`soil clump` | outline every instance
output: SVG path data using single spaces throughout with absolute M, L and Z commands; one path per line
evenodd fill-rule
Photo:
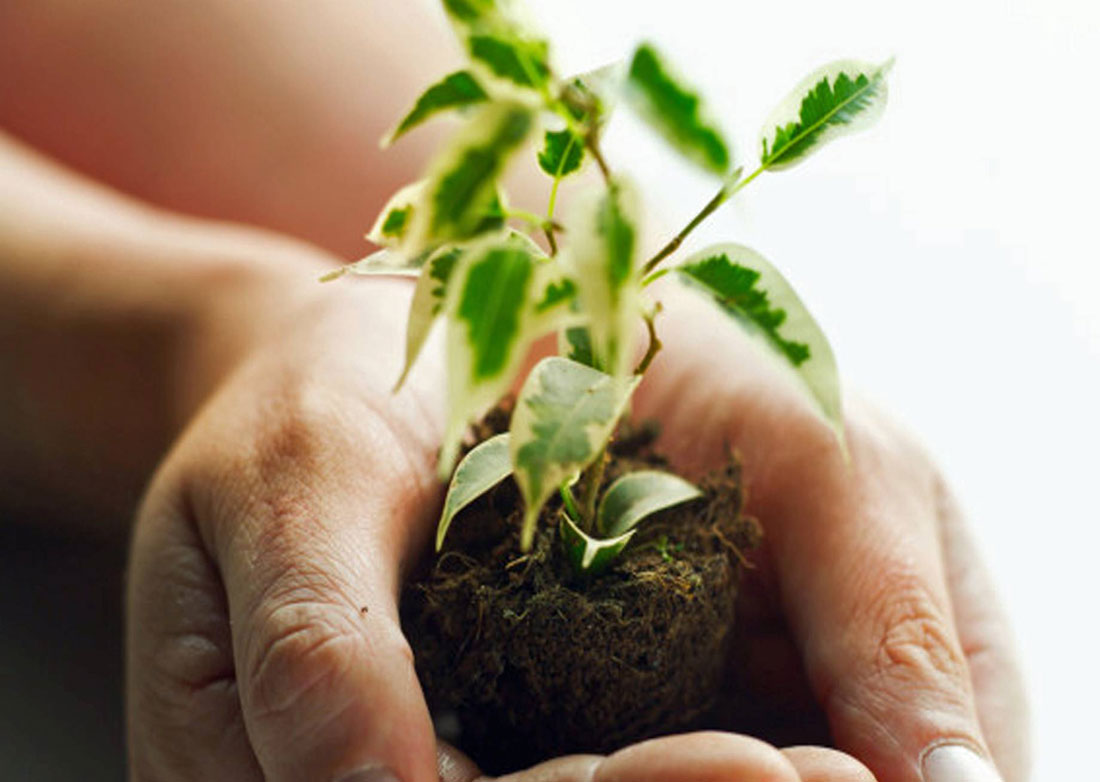
M 747 552 L 758 544 L 761 534 L 757 521 L 742 515 L 743 493 L 739 464 L 732 458 L 725 468 L 697 482 L 705 497 L 646 518 L 622 555 L 601 575 L 578 579 L 561 550 L 556 531 L 559 502 L 545 506 L 533 550 L 523 554 L 518 545 L 523 502 L 511 477 L 467 507 L 453 522 L 443 551 L 404 589 L 401 621 L 415 653 L 417 672 L 440 731 L 490 774 L 504 774 L 562 754 L 611 751 L 641 739 L 702 726 L 725 684 L 738 587 Z M 625 423 L 610 447 L 604 485 L 634 469 L 668 469 L 665 460 L 653 450 L 656 427 Z M 508 409 L 497 408 L 475 429 L 477 441 L 507 429 Z

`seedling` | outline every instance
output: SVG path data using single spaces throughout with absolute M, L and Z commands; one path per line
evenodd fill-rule
M 839 60 L 815 71 L 794 89 L 763 125 L 756 166 L 747 174 L 706 105 L 652 44 L 638 45 L 628 62 L 563 79 L 552 66 L 549 44 L 504 0 L 444 0 L 443 5 L 468 57 L 468 66 L 431 85 L 382 143 L 387 146 L 442 112 L 462 112 L 466 121 L 431 162 L 424 178 L 401 189 L 387 203 L 367 237 L 384 249 L 333 274 L 406 274 L 418 277 L 409 314 L 402 385 L 436 320 L 445 322 L 449 411 L 438 471 L 450 483 L 436 537 L 438 549 L 459 511 L 511 474 L 524 498 L 521 549 L 530 549 L 542 509 L 554 494 L 562 498 L 557 533 L 578 573 L 596 573 L 618 556 L 647 516 L 700 496 L 699 489 L 676 475 L 650 469 L 624 475 L 601 492 L 607 446 L 630 399 L 661 345 L 655 321 L 661 304 L 651 298 L 650 285 L 672 272 L 780 359 L 844 448 L 840 393 L 834 356 L 821 330 L 783 276 L 755 250 L 733 243 L 707 247 L 675 260 L 683 243 L 699 224 L 760 176 L 792 167 L 835 138 L 869 126 L 884 110 L 889 66 Z M 630 108 L 686 160 L 716 178 L 717 192 L 679 233 L 646 259 L 639 244 L 639 195 L 624 174 L 610 170 L 600 140 L 616 104 Z M 518 382 L 523 359 L 535 338 L 557 332 L 559 354 L 540 361 L 523 381 L 508 432 L 479 443 L 454 467 L 467 426 Z M 538 212 L 511 205 L 500 188 L 502 177 L 537 135 L 542 138 L 534 162 L 550 178 L 546 208 Z M 598 168 L 601 184 L 577 198 L 561 221 L 556 211 L 560 183 L 588 165 Z M 640 322 L 646 325 L 648 349 L 636 344 Z

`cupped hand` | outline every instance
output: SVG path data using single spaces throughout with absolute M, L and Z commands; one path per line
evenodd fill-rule
M 400 365 L 410 286 L 401 281 L 364 281 L 322 288 L 313 284 L 323 265 L 307 262 L 276 285 L 238 286 L 214 324 L 204 324 L 193 364 L 202 367 L 204 355 L 217 356 L 214 387 L 159 469 L 140 508 L 133 541 L 128 585 L 127 704 L 131 776 L 136 780 L 314 781 L 349 779 L 370 782 L 468 782 L 477 770 L 446 748 L 437 759 L 434 733 L 397 614 L 399 588 L 405 568 L 425 547 L 441 497 L 434 470 L 443 401 L 439 363 L 426 358 L 396 396 L 390 390 Z M 870 779 L 863 768 L 841 754 L 818 750 L 782 752 L 760 741 L 728 734 L 696 734 L 641 744 L 607 758 L 564 758 L 512 777 L 513 782 L 702 782 L 735 777 L 745 782 Z M 302 287 L 284 296 L 288 279 Z
M 158 471 L 140 510 L 133 541 L 128 592 L 128 727 L 132 774 L 136 780 L 335 780 L 360 768 L 390 768 L 406 782 L 435 779 L 435 738 L 398 619 L 396 598 L 404 564 L 423 544 L 439 499 L 433 468 L 438 439 L 439 383 L 428 367 L 398 395 L 389 393 L 398 371 L 410 287 L 396 280 L 358 286 L 316 286 L 323 265 L 303 264 L 298 282 L 307 294 L 273 298 L 269 306 L 283 309 L 252 348 L 245 351 L 189 425 Z
M 996 777 L 980 758 L 992 758 L 1006 782 L 1019 782 L 1029 775 L 1028 707 L 1009 628 L 958 507 L 933 463 L 910 435 L 865 404 L 849 399 L 846 425 L 850 462 L 845 459 L 830 431 L 776 366 L 719 316 L 670 286 L 662 294 L 667 307 L 658 324 L 664 346 L 636 398 L 637 415 L 657 417 L 663 424 L 662 448 L 690 475 L 718 465 L 733 448 L 742 458 L 748 489 L 748 509 L 764 526 L 765 542 L 744 584 L 739 628 L 747 654 L 735 662 L 735 674 L 756 705 L 745 720 L 769 711 L 766 730 L 784 739 L 829 740 L 866 764 L 880 782 L 986 782 Z

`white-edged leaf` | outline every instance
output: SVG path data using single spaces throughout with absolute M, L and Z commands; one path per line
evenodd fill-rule
M 639 222 L 637 200 L 632 187 L 622 181 L 616 181 L 608 188 L 591 191 L 578 197 L 567 221 L 562 257 L 577 283 L 581 317 L 589 331 L 596 367 L 617 376 L 630 373 L 639 318 L 642 310 L 637 265 L 637 226 Z
M 539 293 L 534 305 L 534 315 L 539 325 L 540 333 L 579 322 L 579 315 L 576 311 L 577 289 L 576 281 L 569 275 L 561 264 L 555 261 L 551 261 L 540 266 L 537 271 L 537 289 Z
M 838 371 L 832 350 L 821 329 L 788 282 L 775 267 L 754 250 L 739 244 L 721 244 L 706 248 L 694 254 L 675 269 L 693 288 L 704 292 L 780 360 L 779 364 L 792 372 L 814 404 L 815 408 L 832 428 L 843 446 L 843 413 Z
M 414 290 L 407 322 L 405 364 L 394 389 L 398 391 L 405 381 L 426 341 L 433 325 L 444 309 L 451 275 L 458 260 L 467 248 L 468 244 L 449 244 L 432 251 L 423 265 Z M 560 279 L 560 275 L 548 274 L 549 268 L 544 264 L 539 266 L 536 278 L 536 290 L 538 297 L 535 306 L 537 328 L 546 328 L 563 320 L 558 306 L 572 295 L 565 280 Z M 508 228 L 505 233 L 508 240 L 528 249 L 534 258 L 545 261 L 546 257 L 541 248 L 525 234 Z
M 320 278 L 322 282 L 328 282 L 339 278 L 347 274 L 363 276 L 392 276 L 419 277 L 421 267 L 424 261 L 423 256 L 409 257 L 402 253 L 392 251 L 387 249 L 383 249 L 371 254 L 360 260 L 340 267 L 324 275 Z
M 537 92 L 545 89 L 550 77 L 550 71 L 548 59 L 549 48 L 546 41 L 524 36 L 513 30 L 488 33 L 475 33 L 467 36 L 466 43 L 472 66 L 481 78 L 493 84 L 514 87 Z M 523 94 L 511 93 L 518 98 Z
M 398 247 L 406 235 L 414 214 L 422 208 L 423 197 L 426 185 L 426 180 L 419 180 L 401 188 L 389 199 L 379 214 L 374 224 L 366 236 L 369 241 L 384 247 Z
M 443 310 L 449 281 L 455 266 L 464 251 L 463 246 L 450 245 L 439 248 L 430 254 L 418 278 L 410 305 L 406 329 L 405 365 L 394 387 L 394 392 L 400 389 L 416 361 L 430 333 L 432 325 Z
M 563 510 L 559 529 L 561 538 L 567 557 L 577 573 L 593 575 L 602 571 L 616 558 L 637 531 L 632 529 L 618 536 L 607 539 L 594 538 L 582 531 Z
M 506 235 L 497 235 L 470 245 L 460 258 L 449 280 L 446 307 L 448 321 L 446 342 L 450 409 L 439 465 L 441 477 L 450 473 L 462 437 L 471 420 L 500 398 L 516 377 L 529 345 L 537 335 L 532 306 L 539 292 L 536 283 L 536 257 L 524 243 Z
M 430 168 L 422 195 L 412 213 L 402 244 L 412 252 L 434 244 L 467 239 L 498 226 L 500 221 L 493 222 L 494 210 L 499 214 L 497 183 L 511 158 L 523 144 L 533 127 L 534 119 L 529 109 L 515 102 L 492 102 L 477 108 L 466 125 L 435 160 Z
M 884 111 L 888 93 L 886 77 L 893 61 L 878 66 L 851 60 L 844 60 L 831 63 L 811 73 L 780 103 L 765 122 L 761 135 L 762 165 L 769 170 L 779 170 L 795 164 L 834 138 L 863 130 L 874 124 Z
M 425 90 L 418 99 L 413 107 L 390 133 L 383 138 L 381 145 L 386 148 L 403 135 L 440 112 L 467 107 L 488 100 L 488 95 L 470 72 L 461 70 L 449 74 Z
M 511 423 L 511 455 L 516 478 L 525 502 L 521 544 L 525 550 L 530 548 L 538 515 L 545 501 L 562 483 L 566 483 L 591 463 L 602 450 L 637 384 L 638 377 L 617 378 L 565 358 L 554 356 L 540 360 L 527 378 L 517 400 Z
M 560 179 L 579 170 L 584 156 L 584 142 L 582 138 L 574 133 L 570 129 L 565 129 L 545 132 L 543 146 L 537 157 L 539 166 L 545 173 L 555 179 Z
M 679 76 L 674 74 L 654 47 L 646 42 L 636 49 L 627 75 L 626 98 L 636 113 L 687 159 L 713 173 L 722 175 L 728 172 L 733 162 L 731 150 L 718 126 L 709 117 L 699 95 L 683 84 Z
M 644 470 L 626 474 L 615 481 L 603 494 L 597 511 L 596 528 L 601 534 L 610 538 L 621 536 L 633 530 L 639 522 L 648 516 L 665 509 L 701 497 L 702 493 L 696 486 L 674 474 L 655 470 Z
M 436 535 L 436 551 L 440 550 L 451 523 L 458 513 L 476 499 L 506 478 L 512 471 L 509 450 L 509 433 L 502 433 L 485 440 L 469 451 L 459 463 L 452 477 L 446 496 Z
M 575 119 L 598 130 L 606 124 L 617 105 L 618 100 L 622 93 L 626 70 L 625 62 L 617 61 L 593 70 L 578 74 L 565 80 L 561 98 L 569 111 Z

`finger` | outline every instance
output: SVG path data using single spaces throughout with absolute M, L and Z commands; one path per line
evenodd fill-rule
M 219 563 L 229 600 L 235 662 L 246 726 L 268 780 L 337 779 L 355 769 L 381 768 L 405 782 L 434 779 L 434 736 L 413 667 L 411 651 L 400 629 L 397 606 L 400 565 L 407 557 L 420 514 L 431 505 L 402 469 L 401 445 L 380 418 L 355 427 L 357 444 L 367 454 L 385 454 L 387 459 L 366 459 L 353 467 L 342 453 L 317 440 L 316 432 L 333 430 L 304 422 L 297 412 L 269 436 L 249 463 L 230 466 L 234 489 L 199 493 L 196 515 L 208 521 L 204 534 Z M 215 507 L 222 497 L 233 498 L 227 506 Z M 430 477 L 429 458 L 425 455 L 423 472 Z
M 182 503 L 166 501 L 167 491 L 155 488 L 139 516 L 131 551 L 127 593 L 126 672 L 128 752 L 133 782 L 188 780 L 263 782 L 262 773 L 249 744 L 241 713 L 234 673 L 227 610 L 218 575 L 206 554 Z
M 823 747 L 815 746 L 799 746 L 782 749 L 782 753 L 798 771 L 801 782 L 875 782 L 875 778 L 864 765 L 847 754 Z
M 798 774 L 789 760 L 775 748 L 759 740 L 737 734 L 714 732 L 698 732 L 645 741 L 617 752 L 599 763 L 592 775 L 591 782 L 722 782 L 733 779 L 743 782 L 799 782 Z
M 467 756 L 445 742 L 437 742 L 437 772 L 439 782 L 472 782 L 481 776 L 479 769 Z
M 922 773 L 922 760 L 932 748 L 950 742 L 986 755 L 967 664 L 955 625 L 940 545 L 933 472 L 925 457 L 882 421 L 852 416 L 846 431 L 852 458 L 847 463 L 826 426 L 820 424 L 796 391 L 751 349 L 746 339 L 707 321 L 708 312 L 695 319 L 667 320 L 664 340 L 670 355 L 680 354 L 638 403 L 638 409 L 664 410 L 672 437 L 665 441 L 685 456 L 685 463 L 700 468 L 734 445 L 744 456 L 751 512 L 762 520 L 775 564 L 784 613 L 803 656 L 808 678 L 827 715 L 837 745 L 865 763 L 881 782 L 941 782 Z M 743 371 L 722 374 L 713 357 L 724 355 Z M 939 753 L 957 766 L 963 755 Z M 943 764 L 931 763 L 931 772 L 943 772 Z
M 553 759 L 528 769 L 497 778 L 495 782 L 593 782 L 593 775 L 603 757 L 591 755 L 576 755 Z M 489 782 L 486 777 L 478 782 Z
M 1016 643 L 987 568 L 983 564 L 957 502 L 949 490 L 941 484 L 940 514 L 942 525 L 942 542 L 953 607 L 963 650 L 966 655 L 982 730 L 994 760 L 1007 782 L 1021 782 L 1029 778 L 1031 763 L 1028 699 L 1016 651 Z
M 338 344 L 370 325 L 357 318 L 358 306 L 346 321 L 325 320 L 332 333 L 308 334 L 309 347 L 281 344 L 267 367 L 261 356 L 209 411 L 205 437 L 189 455 L 187 491 L 204 545 L 217 563 L 227 596 L 235 666 L 245 726 L 267 780 L 334 780 L 357 771 L 400 782 L 436 782 L 435 740 L 413 665 L 412 654 L 400 628 L 397 604 L 402 567 L 424 541 L 437 498 L 434 466 L 437 425 L 410 388 L 395 396 L 388 391 L 400 360 L 388 346 L 366 363 L 344 351 L 317 351 L 311 344 Z M 376 301 L 370 318 L 385 324 L 404 300 L 393 296 L 394 302 Z M 286 371 L 284 358 L 288 352 L 312 363 Z
M 808 677 L 825 709 L 838 746 L 862 760 L 882 782 L 941 782 L 926 777 L 922 761 L 931 748 L 941 744 L 963 745 L 983 755 L 987 752 L 977 716 L 969 672 L 954 620 L 938 538 L 938 515 L 933 487 L 935 476 L 928 464 L 882 421 L 856 417 L 847 430 L 852 462 L 848 465 L 823 443 L 788 458 L 757 487 L 757 511 L 766 521 L 778 567 L 784 605 L 805 659 Z

